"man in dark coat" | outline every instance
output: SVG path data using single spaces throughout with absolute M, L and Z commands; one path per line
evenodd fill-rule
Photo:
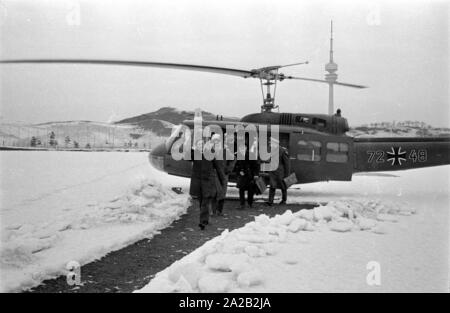
M 226 158 L 225 150 L 223 146 L 222 137 L 218 134 L 214 134 L 211 138 L 211 143 L 219 149 L 213 152 L 222 155 L 222 160 L 215 160 L 216 167 L 215 168 L 217 172 L 217 178 L 222 177 L 222 180 L 220 184 L 220 189 L 218 186 L 218 191 L 215 198 L 213 199 L 212 208 L 212 213 L 215 215 L 222 215 L 224 203 L 226 195 L 229 174 L 234 167 L 234 160 L 228 161 Z M 232 167 L 230 172 L 229 168 Z M 216 180 L 219 182 L 219 179 Z
M 226 196 L 228 183 L 230 174 L 233 173 L 237 159 L 237 153 L 232 154 L 231 152 L 235 150 L 234 148 L 235 146 L 236 136 L 230 135 L 225 134 L 225 138 L 223 146 L 223 162 L 222 164 L 224 172 L 224 183 L 222 187 L 222 191 L 217 197 L 217 215 L 222 215 Z
M 224 183 L 222 187 L 222 192 L 218 195 L 217 200 L 217 213 L 218 215 L 222 215 L 227 191 L 227 187 L 229 179 L 229 175 L 234 171 L 235 165 L 237 161 L 236 159 L 232 160 L 224 160 L 224 165 L 223 163 L 224 171 Z
M 240 207 L 237 209 L 245 209 L 245 191 L 247 191 L 247 202 L 250 208 L 252 207 L 254 194 L 256 189 L 255 179 L 259 176 L 260 164 L 258 160 L 249 160 L 249 154 L 248 149 L 246 148 L 244 160 L 237 160 L 234 171 L 237 173 L 237 186 L 239 189 Z
M 194 203 L 200 207 L 200 221 L 199 226 L 202 231 L 209 222 L 209 213 L 212 208 L 212 203 L 213 201 L 221 191 L 224 182 L 223 171 L 221 171 L 218 161 L 214 159 L 213 161 L 207 160 L 203 155 L 202 142 L 200 139 L 196 144 L 195 149 L 201 152 L 201 160 L 195 160 L 195 151 L 193 151 L 193 164 L 191 176 L 190 193 L 194 201 Z
M 288 151 L 287 149 L 279 145 L 279 141 L 273 138 L 272 137 L 271 142 L 272 149 L 276 149 L 278 146 L 279 152 L 279 163 L 277 169 L 273 171 L 269 172 L 270 185 L 268 205 L 272 205 L 274 200 L 276 189 L 281 189 L 282 193 L 282 199 L 280 204 L 285 204 L 287 200 L 287 189 L 283 179 L 289 176 L 290 172 L 290 161 Z

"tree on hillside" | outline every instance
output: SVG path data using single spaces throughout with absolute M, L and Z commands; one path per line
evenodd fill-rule
M 65 145 L 66 147 L 70 144 L 71 140 L 69 136 L 66 136 L 65 139 Z
M 37 140 L 35 136 L 32 136 L 30 143 L 31 148 L 32 147 L 35 147 L 37 143 Z
M 55 147 L 57 144 L 57 140 L 55 138 L 56 136 L 54 132 L 52 130 L 49 136 L 50 140 L 49 139 L 49 144 L 51 147 Z

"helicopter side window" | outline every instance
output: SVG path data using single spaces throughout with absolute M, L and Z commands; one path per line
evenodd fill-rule
M 326 120 L 318 118 L 313 118 L 313 124 L 319 126 L 317 127 L 321 127 L 325 128 L 326 126 Z
M 348 162 L 348 156 L 349 148 L 347 143 L 328 142 L 330 143 L 327 143 L 327 151 L 326 160 L 327 162 L 340 163 L 344 163 Z
M 317 141 L 308 141 L 300 140 L 298 143 L 298 148 L 297 159 L 303 161 L 312 161 L 317 162 L 321 160 L 321 146 L 322 146 L 321 142 Z

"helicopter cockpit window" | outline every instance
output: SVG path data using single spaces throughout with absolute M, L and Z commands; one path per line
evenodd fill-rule
M 298 143 L 298 148 L 297 159 L 303 161 L 314 161 L 316 162 L 321 160 L 321 146 L 322 146 L 321 142 L 317 141 L 308 141 L 300 140 Z
M 327 143 L 327 151 L 326 160 L 327 162 L 342 163 L 348 162 L 348 156 L 349 148 L 347 143 L 328 142 L 330 143 Z
M 172 132 L 170 136 L 166 141 L 165 143 L 167 151 L 171 151 L 172 146 L 176 141 L 177 143 L 180 138 L 183 138 L 183 142 L 189 141 L 191 140 L 190 136 L 186 136 L 186 132 L 183 131 L 183 128 L 187 127 L 184 125 L 176 125 L 172 130 Z M 183 152 L 183 147 L 181 144 L 180 148 L 180 152 Z
M 296 116 L 295 119 L 296 123 L 298 123 L 309 124 L 310 122 L 310 118 L 301 116 Z

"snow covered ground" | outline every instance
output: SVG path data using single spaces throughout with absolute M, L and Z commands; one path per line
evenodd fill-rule
M 0 291 L 16 291 L 39 284 L 42 280 L 66 273 L 65 266 L 71 260 L 84 264 L 103 256 L 109 252 L 123 247 L 142 238 L 150 238 L 159 230 L 166 227 L 186 211 L 189 203 L 186 195 L 178 195 L 171 191 L 169 186 L 186 186 L 187 180 L 169 176 L 152 168 L 149 163 L 147 153 L 94 152 L 14 151 L 1 151 L 0 156 L 0 224 L 1 228 L 0 265 Z
M 394 175 L 358 175 L 350 182 L 315 183 L 301 186 L 301 190 L 291 190 L 289 202 L 293 204 L 303 201 L 325 201 L 329 204 L 310 210 L 303 210 L 293 214 L 289 211 L 273 218 L 261 215 L 241 229 L 223 233 L 161 272 L 146 286 L 137 292 L 349 292 L 410 292 L 414 291 L 449 292 L 449 211 L 450 207 L 449 192 L 450 166 L 399 172 Z

